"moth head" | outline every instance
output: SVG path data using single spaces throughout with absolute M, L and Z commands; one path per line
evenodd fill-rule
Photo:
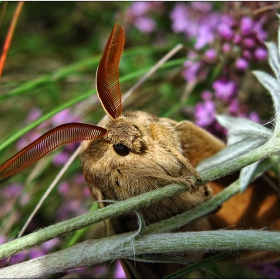
M 78 141 L 89 140 L 95 140 L 106 136 L 108 133 L 107 129 L 95 125 L 80 123 L 66 123 L 52 129 L 24 148 L 15 155 L 9 159 L 0 166 L 0 179 L 6 178 L 19 172 L 28 167 L 53 150 L 62 145 Z M 125 39 L 124 30 L 122 26 L 116 23 L 112 30 L 106 45 L 96 73 L 96 85 L 99 98 L 104 109 L 110 117 L 114 120 L 118 119 L 122 113 L 122 105 L 119 81 L 119 64 L 124 45 Z M 116 149 L 122 149 L 117 144 Z

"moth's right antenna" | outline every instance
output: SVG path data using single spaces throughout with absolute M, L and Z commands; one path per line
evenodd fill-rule
M 120 60 L 123 50 L 125 41 L 125 37 L 124 28 L 120 24 L 116 23 L 113 28 L 104 50 L 103 54 L 98 67 L 96 75 L 96 86 L 98 95 L 104 109 L 110 117 L 111 116 L 114 120 L 121 116 L 122 112 L 122 104 L 120 87 L 119 80 L 119 66 Z

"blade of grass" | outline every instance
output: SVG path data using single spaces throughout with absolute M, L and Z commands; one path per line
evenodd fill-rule
M 56 114 L 61 111 L 87 98 L 96 93 L 96 90 L 92 90 L 73 99 L 64 104 L 59 106 L 41 117 L 36 120 L 23 128 L 19 130 L 10 136 L 4 141 L 1 143 L 0 147 L 0 151 L 1 151 L 17 140 L 26 133 L 42 123 Z M 146 73 L 150 68 L 151 67 L 148 67 L 141 69 L 125 76 L 122 78 L 120 78 L 120 82 L 122 82 L 129 81 L 142 75 Z M 182 58 L 174 60 L 165 63 L 164 65 L 160 66 L 160 69 L 163 69 L 170 68 L 182 65 L 182 64 L 185 59 L 186 58 Z
M 2 2 L 1 4 L 0 13 L 0 28 L 1 28 L 3 20 L 4 20 L 4 15 L 5 15 L 8 3 L 9 2 L 4 1 L 6 2 Z
M 13 35 L 23 6 L 24 2 L 19 2 L 17 5 L 16 9 L 11 22 L 6 38 L 4 44 L 1 57 L 0 60 L 0 77 L 1 77 L 8 52 L 8 51 L 10 47 Z
M 33 80 L 26 82 L 15 88 L 9 92 L 0 96 L 0 101 L 1 101 L 25 92 L 31 91 L 51 81 L 57 81 L 66 78 L 74 73 L 81 73 L 87 70 L 91 67 L 97 68 L 97 65 L 100 59 L 100 55 L 91 58 L 87 58 L 80 61 L 59 69 L 53 73 L 44 75 L 37 78 Z M 161 51 L 163 51 L 166 49 L 160 49 L 154 50 L 148 47 L 137 47 L 126 50 L 123 54 L 123 57 L 135 56 L 136 55 L 148 53 L 151 54 Z
M 163 279 L 175 279 L 186 274 L 210 264 L 218 261 L 230 256 L 230 253 L 226 252 L 222 252 L 222 253 L 209 257 L 199 262 L 195 263 L 191 265 L 167 276 L 163 277 Z

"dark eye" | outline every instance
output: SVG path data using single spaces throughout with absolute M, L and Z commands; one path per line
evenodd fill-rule
M 130 150 L 128 147 L 120 143 L 116 144 L 114 144 L 113 147 L 116 153 L 122 156 L 125 156 L 129 154 Z

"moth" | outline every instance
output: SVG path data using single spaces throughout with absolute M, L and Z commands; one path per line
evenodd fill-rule
M 123 114 L 121 94 L 119 80 L 119 65 L 125 42 L 124 28 L 117 22 L 113 28 L 103 52 L 96 74 L 96 86 L 99 99 L 109 118 L 96 125 L 80 123 L 67 123 L 52 129 L 30 144 L 0 166 L 0 178 L 8 177 L 21 171 L 34 163 L 45 155 L 61 145 L 82 140 L 80 156 L 81 165 L 86 182 L 94 199 L 99 201 L 99 207 L 106 207 L 108 200 L 120 201 L 163 187 L 171 183 L 178 183 L 190 186 L 189 190 L 138 210 L 146 224 L 151 224 L 184 212 L 202 203 L 210 198 L 213 192 L 210 184 L 198 187 L 190 179 L 190 175 L 194 175 L 200 181 L 199 175 L 194 167 L 203 159 L 216 153 L 225 147 L 224 143 L 203 129 L 198 127 L 189 121 L 177 122 L 167 118 L 161 118 L 145 112 L 140 111 L 130 112 Z M 128 277 L 143 278 L 156 278 L 165 276 L 177 270 L 181 266 L 173 263 L 145 263 L 122 260 L 122 264 Z M 118 216 L 105 221 L 108 236 L 137 229 L 138 225 L 137 218 L 134 213 Z M 211 222 L 211 224 L 206 216 L 178 229 L 178 231 L 187 231 L 208 230 L 216 226 L 223 227 L 216 221 L 226 221 L 227 211 L 224 216 Z M 221 184 L 213 183 L 213 188 L 216 193 L 221 190 Z M 238 203 L 244 208 L 244 204 Z

